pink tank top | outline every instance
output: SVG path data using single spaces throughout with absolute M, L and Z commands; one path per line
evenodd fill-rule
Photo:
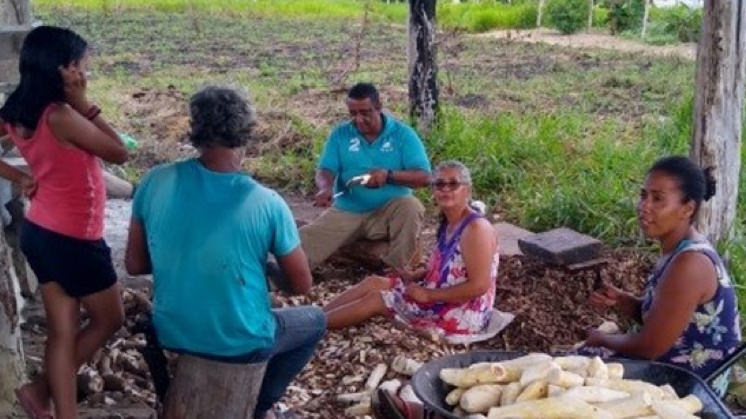
M 43 113 L 32 137 L 25 139 L 18 134 L 12 124 L 5 123 L 5 129 L 29 165 L 31 172 L 37 183 L 37 190 L 31 201 L 30 209 L 26 216 L 28 220 L 46 229 L 71 237 L 88 240 L 97 240 L 103 237 L 103 222 L 106 193 L 99 159 L 90 153 L 71 145 L 63 145 L 51 130 L 48 121 L 49 112 L 62 105 L 50 104 Z

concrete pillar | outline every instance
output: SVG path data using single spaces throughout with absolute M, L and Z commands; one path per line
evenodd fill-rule
M 4 98 L 4 96 L 11 92 L 19 80 L 18 67 L 18 63 L 19 55 L 23 40 L 27 34 L 35 24 L 32 14 L 29 0 L 0 0 L 0 97 Z

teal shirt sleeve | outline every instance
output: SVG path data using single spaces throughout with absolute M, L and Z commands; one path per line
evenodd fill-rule
M 326 142 L 319 162 L 318 169 L 326 169 L 336 174 L 340 172 L 341 168 L 339 152 L 337 145 L 337 132 L 340 128 L 335 128 L 329 136 Z
M 300 245 L 300 241 L 298 232 L 292 212 L 284 200 L 277 194 L 273 192 L 272 209 L 272 215 L 274 230 L 273 245 L 270 253 L 276 256 L 283 256 L 288 254 L 294 250 Z
M 429 172 L 431 171 L 430 163 L 423 144 L 419 137 L 411 127 L 403 126 L 400 133 L 402 142 L 402 159 L 404 167 L 404 170 L 423 170 Z

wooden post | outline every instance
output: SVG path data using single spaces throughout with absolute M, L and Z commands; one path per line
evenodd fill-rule
M 703 167 L 713 166 L 718 189 L 714 197 L 700 209 L 697 227 L 714 242 L 728 237 L 736 212 L 739 179 L 742 126 L 742 113 L 744 102 L 744 70 L 746 55 L 746 0 L 705 0 L 701 36 L 698 47 L 697 60 L 696 93 L 694 116 L 694 126 L 691 147 L 691 157 Z
M 587 31 L 590 32 L 592 28 L 593 22 L 594 2 L 594 0 L 589 0 L 589 8 L 587 24 Z
M 436 0 L 409 0 L 409 34 L 408 53 L 409 75 L 409 104 L 410 116 L 417 121 L 417 125 L 420 131 L 427 134 L 435 121 L 438 105 L 437 70 L 436 64 L 435 23 Z
M 253 419 L 254 411 L 266 368 L 266 363 L 244 364 L 233 364 L 214 361 L 187 355 L 181 355 L 178 360 L 177 371 L 170 385 L 164 404 L 164 419 L 187 419 L 220 418 Z

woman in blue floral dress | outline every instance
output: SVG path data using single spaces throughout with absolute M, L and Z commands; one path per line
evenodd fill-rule
M 702 202 L 712 197 L 715 191 L 715 182 L 708 170 L 703 170 L 686 157 L 670 157 L 658 160 L 649 171 L 642 189 L 637 209 L 639 222 L 645 235 L 660 242 L 662 255 L 649 278 L 641 299 L 607 284 L 591 295 L 590 303 L 599 308 L 615 307 L 625 314 L 640 321 L 641 326 L 637 332 L 622 334 L 607 334 L 596 331 L 592 332 L 586 341 L 586 346 L 607 348 L 623 356 L 657 360 L 686 368 L 703 377 L 713 372 L 728 355 L 735 351 L 741 339 L 737 301 L 731 281 L 722 261 L 711 244 L 693 228 L 692 223 Z

